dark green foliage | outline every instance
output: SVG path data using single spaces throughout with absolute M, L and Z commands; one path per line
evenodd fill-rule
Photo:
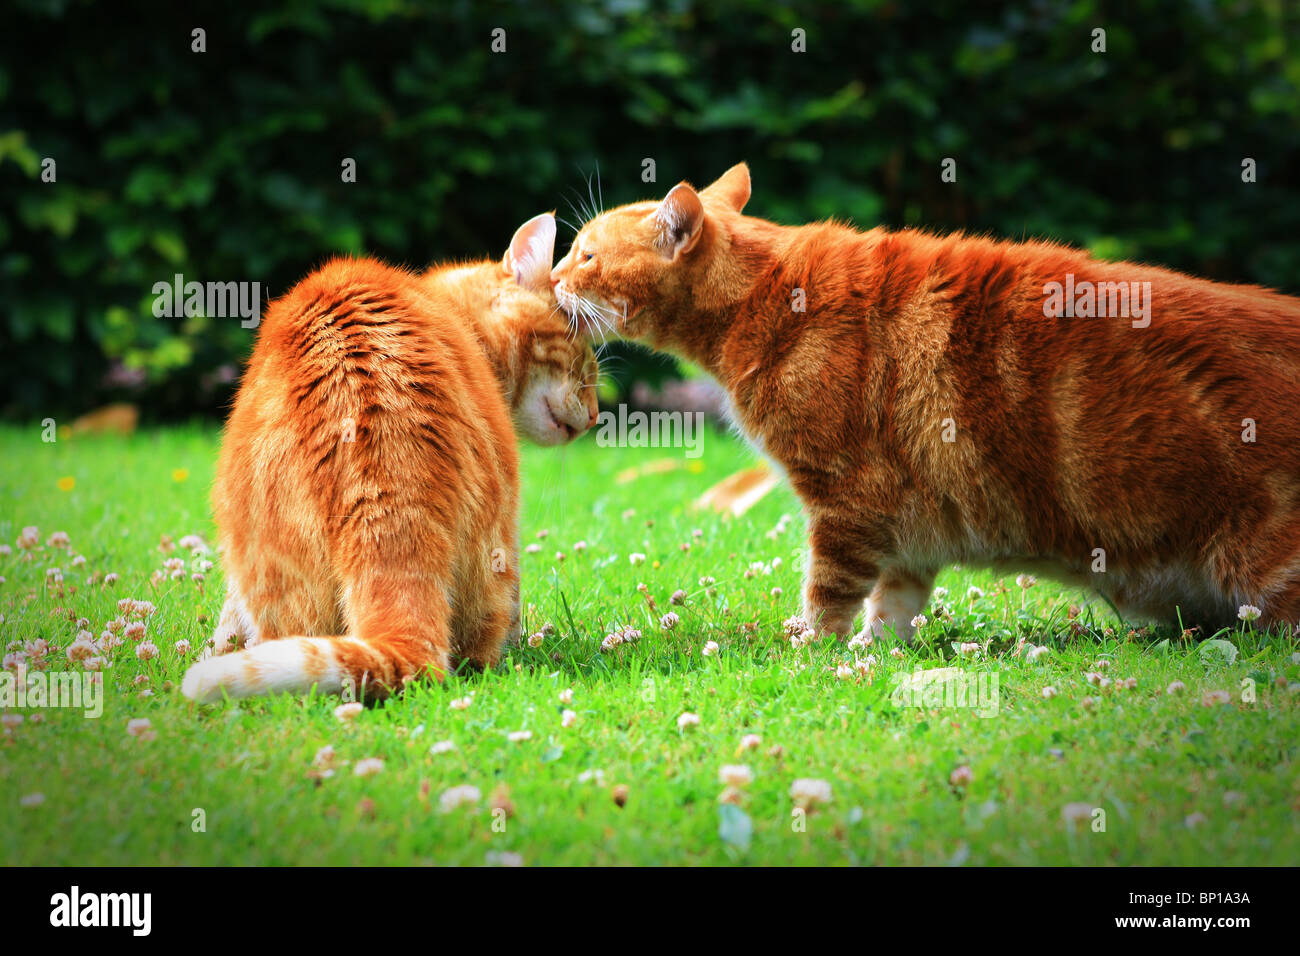
M 361 251 L 418 266 L 433 259 L 500 254 L 517 223 L 549 207 L 573 222 L 596 169 L 606 203 L 659 195 L 682 177 L 703 183 L 743 157 L 755 171 L 754 213 L 790 223 L 829 215 L 855 222 L 1052 237 L 1225 280 L 1257 282 L 1300 294 L 1300 8 L 1289 2 L 1024 2 L 994 13 L 960 0 L 921 5 L 867 0 L 790 6 L 771 2 L 540 4 L 535 3 L 285 2 L 197 7 L 143 0 L 127 4 L 20 0 L 5 9 L 0 78 L 0 414 L 25 417 L 79 412 L 119 393 L 103 381 L 113 363 L 143 374 L 146 413 L 164 415 L 219 410 L 253 335 L 232 318 L 155 319 L 152 286 L 180 272 L 189 280 L 260 281 L 265 294 L 278 295 L 328 254 Z M 1241 182 L 1244 157 L 1258 161 L 1258 183 Z M 40 182 L 44 157 L 57 161 L 57 183 Z M 343 158 L 357 160 L 357 183 L 341 182 Z M 194 27 L 205 28 L 207 53 L 190 52 Z M 1093 28 L 1106 29 L 1107 53 L 1091 52 Z M 939 179 L 945 156 L 957 161 L 956 183 Z M 494 27 L 506 29 L 506 53 L 490 50 Z M 640 181 L 645 157 L 657 163 L 657 183 Z M 806 30 L 807 53 L 790 51 L 795 28 Z

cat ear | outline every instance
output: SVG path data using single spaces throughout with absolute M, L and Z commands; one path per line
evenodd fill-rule
M 658 245 L 667 258 L 673 259 L 693 248 L 701 233 L 704 220 L 704 210 L 699 196 L 688 183 L 682 182 L 672 189 L 654 212 L 654 219 L 660 230 Z
M 701 192 L 701 198 L 718 202 L 737 212 L 741 212 L 751 195 L 751 179 L 747 164 L 742 162 L 733 166 L 713 183 Z
M 553 260 L 556 225 L 553 213 L 544 213 L 529 220 L 517 230 L 502 260 L 504 268 L 513 275 L 517 285 L 535 291 L 545 291 L 550 289 L 549 278 Z

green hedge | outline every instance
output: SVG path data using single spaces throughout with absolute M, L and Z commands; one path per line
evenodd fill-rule
M 155 319 L 151 287 L 179 272 L 198 281 L 258 281 L 276 296 L 331 252 L 366 252 L 409 263 L 500 252 L 516 224 L 539 211 L 587 199 L 587 176 L 597 170 L 608 203 L 660 194 L 681 177 L 704 182 L 742 157 L 754 167 L 753 212 L 790 223 L 831 215 L 856 222 L 1054 237 L 1215 277 L 1300 291 L 1300 6 L 1290 2 L 1025 2 L 996 14 L 959 0 L 924 5 L 870 0 L 791 6 L 772 2 L 610 2 L 559 7 L 538 3 L 286 2 L 190 8 L 149 0 L 127 4 L 20 0 L 7 6 L 0 44 L 0 371 L 4 416 L 66 415 L 130 393 L 155 417 L 220 410 L 253 335 L 232 318 Z M 1257 160 L 1258 183 L 1241 182 L 1242 158 Z M 357 160 L 357 183 L 341 182 L 342 158 Z M 957 159 L 957 183 L 939 179 L 944 157 Z M 657 162 L 657 184 L 640 182 L 645 157 Z M 1107 53 L 1091 52 L 1093 28 L 1106 29 Z M 190 50 L 195 27 L 206 29 L 206 53 Z M 45 157 L 57 162 L 57 182 L 40 180 Z M 795 29 L 806 30 L 807 53 L 790 50 Z M 506 30 L 506 52 L 490 49 L 495 27 Z

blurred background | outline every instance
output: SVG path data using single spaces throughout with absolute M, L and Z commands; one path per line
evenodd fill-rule
M 551 207 L 572 223 L 598 185 L 606 205 L 661 195 L 681 178 L 703 185 L 741 158 L 751 163 L 756 191 L 747 211 L 788 224 L 832 216 L 858 224 L 1059 238 L 1109 257 L 1144 259 L 1206 276 L 1300 292 L 1300 2 L 1033 0 L 993 7 L 956 0 L 919 4 L 882 0 L 797 4 L 745 0 L 539 4 L 534 2 L 268 1 L 245 13 L 229 5 L 8 0 L 0 51 L 0 417 L 25 420 L 81 414 L 110 402 L 132 402 L 147 421 L 223 415 L 256 334 L 234 318 L 153 316 L 153 284 L 172 280 L 261 282 L 264 296 L 279 296 L 329 254 L 353 251 L 417 266 L 439 259 L 500 255 L 518 223 Z M 627 347 L 608 392 L 650 402 L 678 374 L 670 362 Z M 957 182 L 941 182 L 941 162 L 956 159 Z M 1242 182 L 1242 159 L 1255 159 L 1257 182 Z M 342 182 L 343 159 L 356 159 L 356 182 Z M 46 157 L 56 159 L 57 181 L 41 181 Z M 642 182 L 644 159 L 655 160 L 656 183 Z M 804 30 L 807 52 L 792 52 L 793 30 Z M 505 52 L 492 52 L 493 29 L 505 30 Z M 1105 29 L 1106 53 L 1093 52 L 1095 28 Z M 194 28 L 204 29 L 206 52 L 193 52 Z

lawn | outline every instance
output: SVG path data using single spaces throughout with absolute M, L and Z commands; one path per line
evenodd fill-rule
M 77 670 L 65 652 L 83 627 L 97 639 L 126 597 L 153 603 L 145 638 L 159 653 L 143 661 L 133 639 L 108 652 L 101 717 L 66 708 L 14 707 L 4 711 L 0 753 L 0 841 L 4 864 L 1175 864 L 1292 864 L 1300 853 L 1300 778 L 1295 761 L 1300 699 L 1295 640 L 1242 625 L 1213 646 L 1121 624 L 1104 603 L 1081 591 L 948 569 L 917 646 L 851 648 L 834 640 L 792 647 L 782 622 L 797 611 L 803 530 L 795 498 L 782 487 L 737 521 L 691 510 L 692 499 L 754 458 L 729 435 L 709 433 L 698 461 L 670 449 L 600 448 L 591 435 L 565 450 L 526 449 L 521 530 L 526 634 L 550 625 L 540 647 L 516 646 L 493 673 L 454 675 L 342 720 L 336 698 L 278 698 L 196 707 L 178 694 L 181 675 L 209 634 L 222 600 L 221 558 L 178 546 L 190 534 L 215 542 L 207 500 L 220 434 L 212 427 L 174 427 L 125 438 L 79 437 L 44 443 L 38 426 L 0 428 L 0 586 L 0 629 L 8 656 L 43 637 L 52 647 L 32 668 Z M 975 707 L 927 694 L 897 694 L 898 679 L 919 669 L 952 668 L 984 690 Z M 642 630 L 641 640 L 601 650 L 606 635 L 627 624 Z M 39 528 L 36 548 L 19 547 L 26 526 Z M 659 621 L 670 610 L 680 619 L 669 631 Z M 184 562 L 175 579 L 163 562 Z

